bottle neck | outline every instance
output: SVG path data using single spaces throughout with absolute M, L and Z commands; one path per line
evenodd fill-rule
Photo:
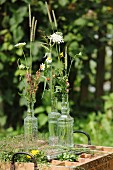
M 32 116 L 32 112 L 31 109 L 28 108 L 27 112 L 27 116 Z
M 28 103 L 27 116 L 34 116 L 34 103 L 33 102 L 30 102 Z
M 55 97 L 51 99 L 51 112 L 57 112 L 57 97 Z
M 62 115 L 69 115 L 69 105 L 68 98 L 68 94 L 62 94 L 62 100 L 61 107 L 61 111 Z

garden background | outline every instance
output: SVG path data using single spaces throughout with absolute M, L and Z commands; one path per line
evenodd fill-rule
M 70 64 L 71 57 L 80 52 L 82 52 L 82 56 L 77 58 L 76 59 L 72 66 L 69 79 L 70 87 L 69 97 L 70 107 L 70 114 L 74 119 L 74 130 L 80 129 L 86 131 L 91 136 L 92 144 L 113 146 L 113 139 L 112 135 L 113 129 L 113 0 L 57 0 L 58 1 L 51 0 L 47 0 L 51 12 L 52 8 L 55 12 L 59 31 L 63 32 L 65 43 L 68 47 L 68 64 Z M 19 81 L 19 73 L 17 67 L 17 62 L 18 58 L 22 58 L 22 50 L 14 47 L 14 45 L 20 42 L 29 42 L 29 22 L 28 5 L 31 4 L 32 14 L 37 19 L 36 40 L 34 44 L 33 55 L 33 67 L 35 71 L 43 61 L 44 51 L 40 48 L 39 43 L 41 39 L 41 34 L 44 33 L 51 34 L 50 24 L 49 22 L 44 0 L 0 0 L 0 22 L 1 20 L 0 29 L 0 138 L 10 135 L 15 135 L 23 133 L 23 122 L 26 112 L 26 108 L 25 101 L 18 93 L 21 88 L 21 84 Z M 38 117 L 39 132 L 43 133 L 47 133 L 48 121 L 48 114 L 50 111 L 50 101 L 47 95 L 41 100 L 41 96 L 43 88 L 43 84 L 41 84 L 37 94 L 37 101 L 35 105 L 35 116 Z M 87 143 L 87 139 L 83 136 L 79 134 L 75 134 L 75 143 Z M 29 56 L 29 46 L 27 46 L 26 52 Z

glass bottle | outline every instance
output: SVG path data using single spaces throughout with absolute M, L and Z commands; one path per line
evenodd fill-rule
M 62 96 L 61 111 L 61 115 L 58 120 L 58 145 L 60 146 L 69 147 L 73 147 L 73 126 L 74 120 L 69 114 L 69 105 L 68 98 L 68 94 L 63 94 Z
M 51 111 L 48 116 L 48 124 L 49 128 L 48 126 L 49 130 L 49 145 L 54 146 L 58 144 L 58 132 L 57 121 L 60 116 L 60 114 L 57 110 L 57 99 L 55 96 L 51 101 Z
M 38 131 L 38 124 L 37 119 L 34 115 L 34 103 L 32 103 L 28 105 L 27 115 L 25 119 L 24 120 L 24 133 L 25 141 L 28 142 L 28 143 L 37 139 Z

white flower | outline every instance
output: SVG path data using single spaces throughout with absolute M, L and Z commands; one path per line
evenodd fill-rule
M 25 65 L 24 64 L 20 64 L 19 67 L 20 71 L 22 69 L 25 69 Z
M 42 63 L 40 66 L 40 70 L 44 71 L 45 69 L 45 64 Z
M 48 57 L 47 57 L 46 61 L 49 65 L 52 61 L 52 58 L 50 56 Z
M 80 51 L 78 55 L 81 56 L 82 56 L 82 53 Z
M 50 39 L 52 42 L 60 44 L 60 43 L 64 43 L 63 37 L 61 32 L 56 32 L 57 33 L 53 33 L 51 36 L 50 34 Z
M 20 47 L 18 48 L 25 46 L 26 44 L 24 41 L 23 43 L 19 43 L 14 46 L 16 47 Z

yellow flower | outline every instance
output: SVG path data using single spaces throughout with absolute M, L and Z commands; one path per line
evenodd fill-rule
M 40 151 L 38 150 L 33 150 L 29 153 L 34 156 L 38 154 Z M 27 158 L 32 158 L 29 156 L 27 156 Z
M 108 6 L 107 9 L 109 11 L 113 10 L 112 9 L 112 7 Z
M 32 157 L 27 155 L 27 158 L 31 159 L 30 158 Z
M 64 57 L 63 52 L 60 53 L 60 58 Z
M 33 156 L 39 153 L 41 151 L 37 150 L 32 150 L 31 153 Z

